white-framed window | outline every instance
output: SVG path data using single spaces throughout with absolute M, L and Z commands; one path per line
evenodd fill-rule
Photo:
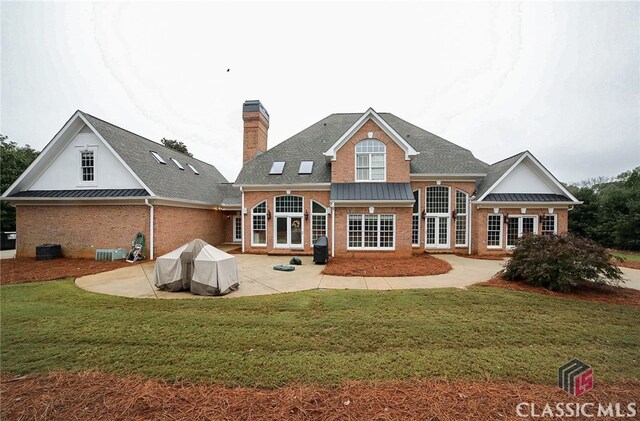
M 455 226 L 455 246 L 467 246 L 468 208 L 468 196 L 466 192 L 460 190 L 456 190 L 456 194 L 455 209 L 456 213 Z
M 267 234 L 266 230 L 267 226 L 267 212 L 266 201 L 264 201 L 254 206 L 252 210 L 251 243 L 252 246 L 266 246 L 267 242 Z
M 384 143 L 374 139 L 369 139 L 359 142 L 355 147 L 356 181 L 384 181 L 386 178 L 386 147 Z
M 311 203 L 312 214 L 311 217 L 311 244 L 314 244 L 317 239 L 323 236 L 327 236 L 327 211 L 325 207 L 319 203 L 312 200 Z
M 242 239 L 242 217 L 239 215 L 234 215 L 233 218 L 233 242 L 240 242 Z
M 487 221 L 487 248 L 502 248 L 502 232 L 503 222 L 501 214 L 489 214 Z
M 557 234 L 557 216 L 554 214 L 545 214 L 541 224 L 541 235 L 552 235 Z
M 414 199 L 415 201 L 413 205 L 412 218 L 412 246 L 419 247 L 420 243 L 420 190 L 414 190 L 413 193 Z
M 507 243 L 506 241 L 507 248 L 512 248 L 515 246 L 517 239 L 527 234 L 537 234 L 538 230 L 538 220 L 537 216 L 525 215 L 521 215 L 515 216 L 509 215 L 507 227 Z
M 395 250 L 395 215 L 373 215 L 349 214 L 348 219 L 347 248 L 353 250 Z
M 95 182 L 95 156 L 94 151 L 90 150 L 85 151 L 81 151 L 81 168 L 82 182 Z
M 450 240 L 450 187 L 446 186 L 430 186 L 426 188 L 425 201 L 425 209 L 426 213 L 425 226 L 425 248 L 449 248 Z
M 303 241 L 304 235 L 303 212 L 304 208 L 303 203 L 303 196 L 286 195 L 284 196 L 278 196 L 274 198 L 274 247 L 279 248 L 300 248 L 304 247 Z

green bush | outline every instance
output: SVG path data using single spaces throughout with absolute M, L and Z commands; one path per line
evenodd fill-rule
M 522 280 L 531 285 L 544 287 L 550 290 L 566 292 L 590 283 L 602 284 L 618 286 L 623 281 L 621 270 L 612 262 L 613 256 L 608 253 L 605 248 L 590 240 L 569 234 L 561 236 L 529 235 L 518 240 L 511 259 L 506 264 L 503 273 L 504 278 L 508 280 Z

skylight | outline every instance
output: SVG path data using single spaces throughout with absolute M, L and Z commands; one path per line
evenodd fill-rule
M 170 158 L 174 163 L 180 170 L 184 170 L 184 168 L 176 159 L 172 158 Z
M 314 162 L 312 161 L 301 161 L 299 169 L 299 174 L 311 174 L 313 169 L 313 166 Z
M 162 164 L 166 164 L 166 162 L 157 152 L 151 151 L 150 151 L 152 155 L 157 161 L 157 162 Z
M 194 174 L 198 175 L 200 174 L 192 164 L 188 163 L 187 165 L 194 173 Z
M 281 161 L 274 161 L 272 165 L 270 172 L 270 175 L 278 175 L 283 173 L 284 165 L 285 167 L 285 162 Z

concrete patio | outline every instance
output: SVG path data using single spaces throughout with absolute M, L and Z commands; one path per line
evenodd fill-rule
M 382 290 L 455 287 L 460 288 L 489 279 L 502 268 L 502 261 L 470 259 L 452 255 L 442 255 L 436 256 L 450 263 L 454 268 L 447 274 L 431 276 L 399 277 L 347 277 L 322 275 L 323 265 L 315 265 L 310 257 L 301 257 L 303 264 L 291 272 L 282 272 L 273 270 L 273 266 L 288 263 L 289 258 L 281 256 L 251 255 L 236 255 L 241 281 L 240 289 L 223 297 L 228 298 L 262 295 L 317 289 L 359 289 Z M 76 279 L 77 286 L 87 291 L 133 298 L 212 298 L 199 296 L 186 292 L 168 292 L 158 290 L 153 284 L 153 275 L 154 261 Z

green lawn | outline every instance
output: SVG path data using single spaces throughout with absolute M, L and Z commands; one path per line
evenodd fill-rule
M 610 253 L 615 256 L 621 257 L 629 261 L 638 262 L 640 262 L 640 254 L 632 254 L 628 252 L 623 252 L 615 251 Z
M 574 357 L 593 366 L 597 382 L 640 381 L 640 308 L 582 302 L 485 287 L 473 287 L 468 290 L 445 289 L 400 291 L 315 291 L 233 299 L 159 300 L 129 299 L 88 293 L 79 289 L 69 280 L 0 287 L 1 303 L 1 362 L 3 372 L 26 373 L 54 370 L 92 370 L 226 384 L 270 387 L 290 383 L 315 383 L 335 386 L 345 380 L 434 379 L 499 379 L 554 383 L 557 367 Z

